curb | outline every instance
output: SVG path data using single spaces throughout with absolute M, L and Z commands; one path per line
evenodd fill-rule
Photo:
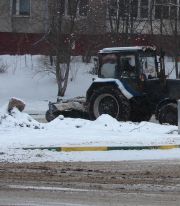
M 167 150 L 171 149 L 180 148 L 180 145 L 162 145 L 160 146 L 107 146 L 109 147 L 101 146 L 97 147 L 99 146 L 79 147 L 36 147 L 18 148 L 16 149 L 31 150 L 47 150 L 59 152 L 72 152 L 89 151 L 106 151 L 125 150 L 123 151 L 132 150 Z

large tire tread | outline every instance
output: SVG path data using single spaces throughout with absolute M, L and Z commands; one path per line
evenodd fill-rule
M 162 106 L 159 111 L 158 118 L 158 119 L 161 125 L 162 124 L 167 123 L 167 124 L 176 125 L 178 124 L 178 117 L 177 117 L 178 115 L 177 104 L 173 103 L 169 103 L 167 104 Z
M 88 110 L 89 116 L 91 120 L 95 120 L 96 118 L 94 114 L 93 107 L 94 107 L 94 103 L 96 99 L 99 95 L 105 94 L 109 94 L 115 97 L 117 100 L 119 104 L 120 111 L 116 118 L 117 120 L 122 121 L 128 121 L 130 118 L 130 106 L 129 102 L 125 96 L 117 89 L 112 87 L 113 86 L 105 86 L 96 90 L 95 90 L 90 99 L 88 105 Z

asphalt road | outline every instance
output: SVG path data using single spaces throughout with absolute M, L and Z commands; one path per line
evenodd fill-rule
M 176 205 L 180 206 L 180 161 L 148 161 L 144 162 L 140 161 L 132 162 L 107 162 L 85 163 L 81 162 L 77 163 L 30 163 L 26 164 L 4 163 L 0 163 L 0 205 L 9 205 L 32 206 L 47 205 L 52 206 L 56 205 L 73 206 L 90 206 L 94 205 L 101 206 L 116 206 L 127 205 L 131 206 L 140 205 Z
M 0 205 L 11 205 L 16 206 L 14 205 L 23 206 L 55 206 L 59 205 L 66 206 L 91 206 L 95 205 L 100 206 L 121 206 L 127 205 L 131 206 L 140 205 L 147 205 L 151 206 L 158 205 L 162 205 L 166 206 L 173 205 L 179 205 L 180 201 L 179 194 L 160 194 L 138 193 L 129 193 L 106 191 L 78 191 L 80 192 L 72 191 L 55 191 L 48 190 L 44 191 L 39 189 L 38 191 L 29 189 L 25 190 L 21 189 L 17 189 L 15 190 L 0 190 Z

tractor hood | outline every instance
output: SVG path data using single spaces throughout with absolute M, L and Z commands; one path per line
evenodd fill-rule
M 105 85 L 109 84 L 107 85 L 112 85 L 117 87 L 127 99 L 130 99 L 136 96 L 140 96 L 141 94 L 131 89 L 126 82 L 116 79 L 110 78 L 104 78 L 106 79 L 100 78 L 96 78 L 98 79 L 95 79 L 89 89 L 91 90 L 92 88 L 96 87 L 96 88 L 101 85 L 102 87 L 103 83 Z

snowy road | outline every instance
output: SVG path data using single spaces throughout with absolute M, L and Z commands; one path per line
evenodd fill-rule
M 6 191 L 8 190 L 2 191 L 1 189 L 0 194 L 1 201 L 0 206 L 124 206 L 124 205 L 128 206 L 132 206 L 136 205 L 141 206 L 141 205 L 154 206 L 179 206 L 180 199 L 179 194 L 164 194 L 142 193 L 125 193 L 106 191 L 102 191 L 100 190 L 96 192 L 80 193 L 65 192 L 49 191 L 34 191 L 20 190 L 16 191 L 14 190 Z

